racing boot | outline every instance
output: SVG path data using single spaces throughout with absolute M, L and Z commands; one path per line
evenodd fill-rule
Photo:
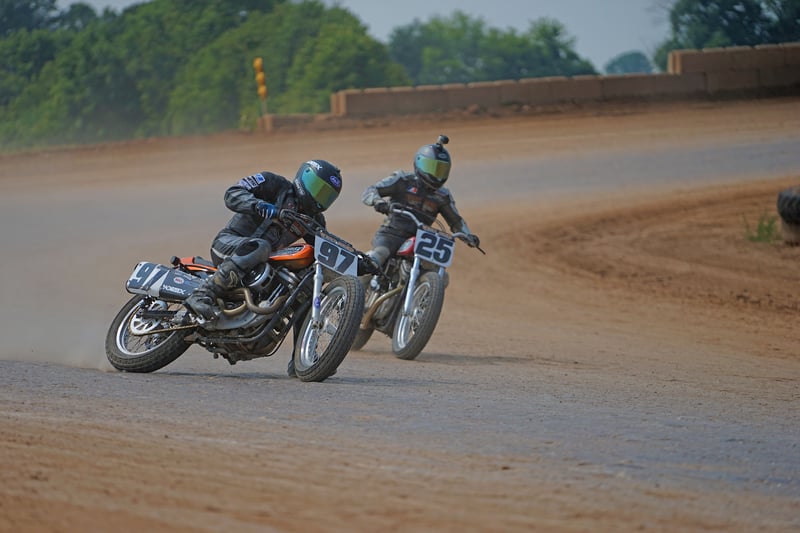
M 359 266 L 358 279 L 363 287 L 366 295 L 370 287 L 370 283 L 375 274 L 373 270 L 380 271 L 382 263 L 386 260 L 384 256 L 388 256 L 388 249 L 384 248 L 383 249 L 371 250 L 365 254 L 364 261 L 371 261 L 373 265 L 363 265 L 360 261 Z M 383 253 L 385 249 L 385 254 Z
M 226 291 L 237 287 L 241 284 L 242 273 L 236 264 L 231 259 L 226 259 L 220 265 L 215 273 L 200 284 L 184 302 L 187 307 L 197 314 L 208 320 L 214 318 L 216 309 L 215 304 L 217 299 Z

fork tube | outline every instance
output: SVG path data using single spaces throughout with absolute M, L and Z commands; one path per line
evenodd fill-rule
M 321 299 L 323 279 L 323 268 L 320 262 L 315 263 L 314 285 L 313 294 L 312 317 L 312 323 L 315 325 L 319 323 L 320 315 Z
M 411 310 L 413 294 L 419 274 L 420 266 L 420 258 L 415 255 L 413 265 L 411 270 L 404 302 L 403 313 L 406 316 L 410 314 Z

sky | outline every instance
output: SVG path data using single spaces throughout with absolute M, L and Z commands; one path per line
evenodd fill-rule
M 458 9 L 473 17 L 481 17 L 488 26 L 504 30 L 511 28 L 521 31 L 527 30 L 531 21 L 544 17 L 558 20 L 564 25 L 569 36 L 575 38 L 575 50 L 582 57 L 590 61 L 601 72 L 607 62 L 622 53 L 638 49 L 650 58 L 657 46 L 666 39 L 669 32 L 668 16 L 664 6 L 666 0 L 412 0 L 322 0 L 328 6 L 336 5 L 346 8 L 362 20 L 371 35 L 386 43 L 393 28 L 410 24 L 415 18 L 424 21 L 435 15 L 448 16 Z M 82 0 L 101 12 L 106 6 L 118 11 L 142 0 Z M 69 0 L 60 0 L 56 3 L 63 9 L 73 2 Z

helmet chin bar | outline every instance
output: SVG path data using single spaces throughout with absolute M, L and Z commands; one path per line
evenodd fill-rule
M 423 187 L 428 190 L 433 191 L 438 190 L 444 183 L 440 183 L 437 185 L 430 184 L 428 179 L 423 176 L 419 173 L 417 173 L 415 168 L 415 176 Z

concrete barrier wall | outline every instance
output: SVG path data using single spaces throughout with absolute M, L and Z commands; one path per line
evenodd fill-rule
M 434 112 L 475 107 L 488 108 L 510 105 L 544 106 L 562 104 L 633 100 L 651 100 L 713 97 L 730 94 L 753 95 L 757 96 L 778 93 L 800 94 L 800 43 L 675 51 L 669 55 L 668 72 L 663 74 L 555 77 L 487 82 L 409 87 L 354 89 L 340 91 L 331 95 L 331 114 L 342 117 L 357 117 Z

